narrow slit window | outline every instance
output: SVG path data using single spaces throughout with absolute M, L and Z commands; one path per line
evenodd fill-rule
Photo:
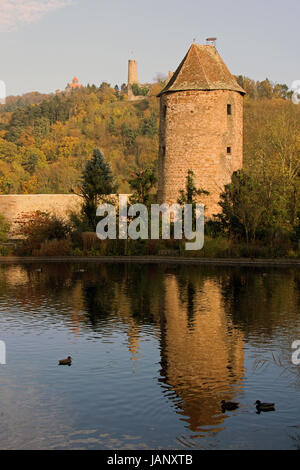
M 231 104 L 227 104 L 227 115 L 231 115 L 232 113 L 232 109 Z
M 165 155 L 166 151 L 166 147 L 164 146 L 162 146 L 162 152 L 163 158 Z
M 231 154 L 231 147 L 229 147 L 231 146 L 227 147 L 227 154 Z
M 165 119 L 166 117 L 167 111 L 167 107 L 168 106 L 164 105 L 163 110 L 163 115 Z

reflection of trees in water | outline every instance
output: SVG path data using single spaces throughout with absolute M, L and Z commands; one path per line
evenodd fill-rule
M 72 309 L 79 298 L 79 286 L 82 286 L 83 309 L 86 308 L 92 320 L 91 327 L 97 323 L 97 315 L 101 321 L 117 314 L 125 320 L 129 318 L 138 325 L 160 324 L 160 305 L 164 295 L 166 276 L 175 275 L 178 283 L 178 294 L 183 307 L 187 309 L 188 326 L 192 329 L 199 309 L 206 310 L 203 301 L 199 305 L 199 296 L 206 296 L 202 286 L 209 279 L 221 286 L 221 293 L 225 308 L 233 323 L 247 333 L 254 330 L 259 333 L 263 327 L 265 335 L 272 335 L 274 328 L 296 319 L 296 310 L 300 303 L 300 275 L 296 269 L 277 269 L 198 266 L 160 266 L 140 264 L 111 264 L 103 265 L 91 263 L 81 264 L 55 263 L 43 264 L 29 264 L 9 266 L 1 265 L 0 274 L 0 292 L 2 296 L 12 293 L 16 300 L 26 304 L 40 306 L 47 299 L 49 304 L 61 301 Z M 76 290 L 76 301 L 71 294 Z M 77 272 L 84 268 L 84 273 Z M 42 266 L 42 272 L 37 271 Z
M 194 284 L 189 278 L 178 276 L 178 280 L 179 298 L 183 305 L 186 304 L 187 310 L 188 319 L 188 323 L 189 329 L 193 327 L 195 312 L 195 296 L 196 292 Z
M 183 307 L 186 308 L 187 313 L 188 327 L 193 328 L 195 320 L 199 306 L 199 298 L 203 293 L 203 289 L 206 279 L 205 275 L 199 274 L 195 277 L 195 273 L 191 272 L 190 274 L 184 273 L 184 275 L 178 275 L 177 277 L 178 281 L 179 297 Z
M 58 297 L 72 287 L 72 267 L 67 264 L 58 265 L 49 263 L 48 265 L 44 265 L 35 263 L 30 264 L 1 266 L 0 275 L 0 294 L 13 297 L 18 301 L 25 305 L 39 306 L 45 302 L 45 297 L 47 297 L 48 303 L 55 303 Z
M 159 323 L 157 309 L 162 287 L 163 270 L 158 269 L 154 266 L 117 264 L 97 264 L 93 263 L 79 264 L 57 263 L 41 264 L 34 263 L 14 266 L 1 266 L 0 273 L 0 292 L 3 296 L 7 295 L 26 306 L 30 306 L 36 309 L 54 305 L 62 304 L 63 310 L 56 313 L 62 316 L 68 315 L 70 311 L 86 311 L 86 315 L 82 315 L 77 318 L 87 327 L 87 315 L 90 321 L 89 326 L 93 329 L 99 323 L 108 322 L 114 315 L 126 323 L 139 325 Z
M 284 326 L 293 325 L 297 318 L 296 305 L 299 305 L 299 272 L 295 269 L 234 268 L 221 275 L 222 291 L 226 310 L 232 318 L 233 322 L 241 328 L 245 333 L 256 332 L 259 334 L 263 331 L 262 339 L 265 335 L 272 336 L 275 330 L 279 326 Z
M 89 270 L 89 276 L 84 276 L 82 289 L 85 308 L 91 320 L 91 327 L 96 326 L 98 321 L 106 321 L 110 318 L 117 317 L 126 323 L 141 325 L 148 325 L 157 322 L 157 305 L 161 294 L 163 273 L 158 272 L 155 267 L 140 265 L 118 265 L 117 270 L 115 265 L 106 265 L 100 267 L 93 273 Z
M 191 327 L 192 327 L 194 319 L 195 309 L 195 304 L 194 306 L 195 300 L 195 292 L 196 292 L 192 282 L 188 282 L 187 289 L 187 308 L 188 322 L 188 326 Z
M 127 273 L 124 288 L 130 303 L 130 311 L 133 319 L 140 324 L 152 324 L 158 321 L 158 304 L 163 291 L 163 278 L 164 274 L 163 269 L 152 265 L 133 265 L 127 266 L 126 273 Z
M 84 283 L 82 288 L 82 292 L 84 300 L 85 309 L 91 323 L 92 327 L 96 327 L 98 323 L 105 322 L 112 316 L 116 313 L 116 304 L 114 282 L 102 278 L 98 278 L 96 282 L 88 283 Z
M 268 366 L 273 368 L 275 376 L 285 374 L 287 382 L 299 389 L 300 385 L 300 368 L 292 364 L 291 359 L 293 351 L 291 347 L 294 340 L 300 338 L 299 306 L 300 302 L 299 279 L 299 270 L 274 268 L 270 269 L 261 268 L 247 269 L 238 268 L 230 270 L 226 275 L 221 276 L 223 298 L 226 311 L 233 321 L 244 333 L 250 344 L 254 342 L 256 349 L 258 345 L 264 348 L 264 353 L 257 353 L 253 359 L 253 370 L 257 373 L 263 373 Z

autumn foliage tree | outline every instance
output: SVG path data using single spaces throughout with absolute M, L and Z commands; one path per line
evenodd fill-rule
M 36 211 L 23 213 L 15 220 L 14 235 L 21 238 L 22 242 L 19 247 L 20 253 L 31 255 L 35 251 L 39 250 L 45 241 L 58 240 L 66 240 L 70 233 L 70 227 L 68 223 L 62 219 L 48 212 Z

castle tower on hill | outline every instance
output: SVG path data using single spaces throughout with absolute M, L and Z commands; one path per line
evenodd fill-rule
M 191 47 L 173 75 L 159 95 L 160 99 L 159 165 L 158 199 L 160 203 L 176 203 L 179 196 L 179 191 L 185 188 L 188 170 L 193 170 L 195 186 L 207 190 L 211 194 L 202 197 L 201 201 L 205 204 L 207 216 L 220 212 L 219 197 L 225 185 L 230 181 L 232 173 L 242 167 L 243 159 L 243 97 L 245 93 L 231 74 L 216 49 L 213 45 L 200 45 L 193 43 Z
M 131 84 L 138 83 L 137 64 L 138 63 L 134 60 L 129 60 L 128 63 L 128 84 L 133 85 Z
M 134 60 L 129 60 L 128 63 L 128 82 L 127 89 L 128 99 L 131 100 L 135 100 L 136 98 L 133 93 L 132 89 L 132 85 L 134 84 L 138 84 L 137 64 L 138 63 Z
M 73 82 L 67 85 L 67 89 L 75 89 L 82 88 L 82 86 L 79 82 L 77 77 L 74 77 L 72 81 Z

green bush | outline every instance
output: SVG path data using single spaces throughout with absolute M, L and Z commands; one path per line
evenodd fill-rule
M 132 87 L 132 91 L 135 96 L 146 96 L 148 94 L 149 90 L 149 88 L 145 87 L 141 87 L 136 83 L 134 83 L 130 86 Z

